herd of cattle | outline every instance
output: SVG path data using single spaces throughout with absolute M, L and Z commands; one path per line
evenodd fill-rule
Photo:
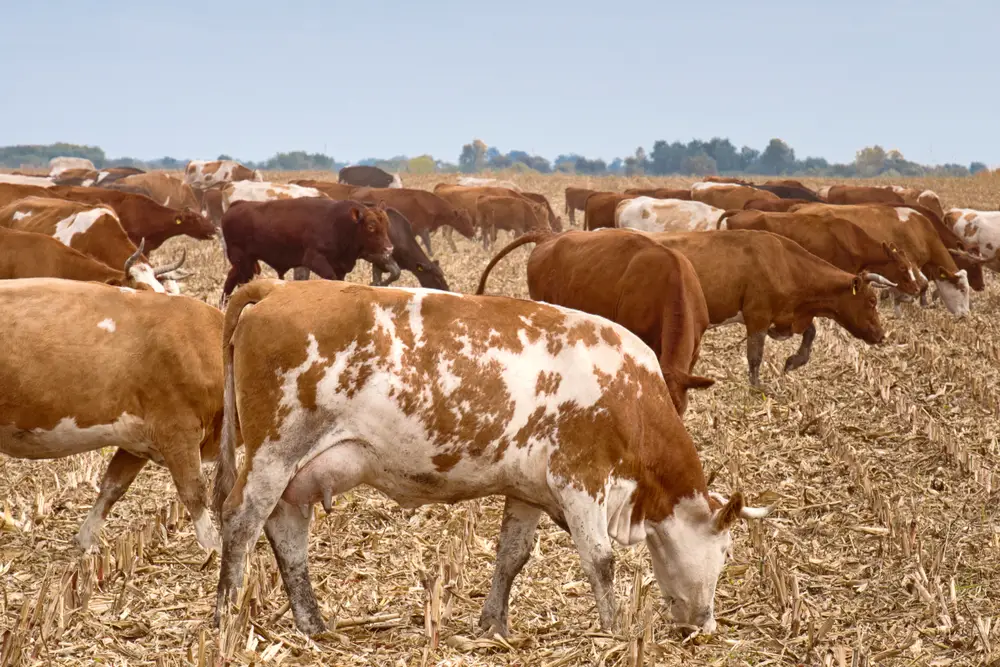
M 727 499 L 709 491 L 697 452 L 683 425 L 688 390 L 709 387 L 715 380 L 694 374 L 702 336 L 711 327 L 740 322 L 746 327 L 750 383 L 758 386 L 765 339 L 802 335 L 801 348 L 784 363 L 787 372 L 808 362 L 819 316 L 831 319 L 870 345 L 883 340 L 877 293 L 926 304 L 930 282 L 951 314 L 968 314 L 970 290 L 983 290 L 983 266 L 997 270 L 1000 213 L 944 208 L 933 191 L 836 185 L 817 192 L 791 180 L 758 184 L 714 178 L 685 189 L 633 190 L 617 193 L 566 188 L 566 216 L 584 211 L 583 231 L 566 231 L 546 198 L 508 182 L 468 178 L 427 191 L 402 187 L 400 178 L 372 167 L 346 167 L 337 181 L 264 182 L 261 174 L 231 161 L 191 162 L 182 178 L 132 169 L 95 169 L 72 159 L 58 159 L 48 177 L 0 174 L 0 333 L 9 350 L 0 359 L 0 453 L 42 460 L 109 447 L 117 448 L 76 540 L 85 549 L 95 548 L 104 519 L 149 460 L 168 468 L 203 548 L 222 551 L 216 622 L 242 580 L 245 555 L 263 531 L 272 547 L 298 628 L 312 634 L 326 629 L 310 582 L 306 556 L 311 509 L 360 484 L 371 485 L 406 507 L 500 495 L 506 499 L 493 581 L 479 622 L 484 631 L 506 633 L 510 586 L 528 559 L 542 512 L 570 533 L 593 590 L 602 628 L 615 627 L 612 544 L 647 543 L 658 583 L 677 620 L 713 632 L 715 587 L 731 546 L 730 527 L 738 519 L 764 518 L 771 509 L 746 507 L 739 491 Z M 147 255 L 180 234 L 220 241 L 230 264 L 220 308 L 180 295 L 183 258 L 154 268 Z M 451 292 L 431 249 L 430 233 L 438 229 L 454 249 L 451 230 L 489 246 L 502 229 L 516 237 L 486 265 L 475 296 Z M 530 300 L 483 296 L 491 269 L 515 248 L 534 243 L 526 268 Z M 221 525 L 221 539 L 213 523 L 201 462 L 217 459 L 212 507 Z M 342 282 L 360 258 L 373 266 L 373 287 Z M 404 270 L 413 273 L 425 289 L 384 288 Z M 255 280 L 262 262 L 296 281 Z M 237 470 L 234 450 L 245 446 L 245 463 Z

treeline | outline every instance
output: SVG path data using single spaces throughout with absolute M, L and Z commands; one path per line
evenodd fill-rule
M 356 163 L 377 166 L 391 172 L 418 174 L 512 170 L 545 173 L 559 172 L 592 175 L 691 175 L 744 174 L 834 177 L 968 176 L 988 169 L 985 163 L 922 165 L 908 160 L 897 150 L 887 150 L 877 145 L 860 149 L 851 163 L 831 163 L 821 157 L 798 158 L 793 148 L 780 139 L 772 139 L 762 151 L 746 146 L 738 148 L 728 139 L 714 138 L 708 141 L 692 140 L 686 143 L 657 140 L 648 152 L 641 146 L 630 156 L 615 158 L 609 163 L 602 159 L 591 159 L 575 153 L 558 155 L 553 161 L 518 149 L 504 152 L 477 139 L 462 147 L 456 164 L 425 155 L 415 157 L 397 156 L 388 159 L 368 158 Z M 0 166 L 7 168 L 47 168 L 50 159 L 57 156 L 71 156 L 89 158 L 96 167 L 131 166 L 147 169 L 182 169 L 189 160 L 166 157 L 150 160 L 141 160 L 129 157 L 108 158 L 100 147 L 63 143 L 47 145 L 0 146 Z M 258 162 L 236 158 L 242 163 L 255 169 L 296 171 L 336 171 L 348 164 L 323 154 L 292 150 Z M 219 155 L 216 159 L 235 159 L 228 155 Z

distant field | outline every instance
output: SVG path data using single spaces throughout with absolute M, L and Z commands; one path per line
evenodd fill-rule
M 107 522 L 101 556 L 81 558 L 70 543 L 92 501 L 109 452 L 53 461 L 0 460 L 0 582 L 0 643 L 22 642 L 28 664 L 198 664 L 222 651 L 241 664 L 255 662 L 303 665 L 633 665 L 641 645 L 646 665 L 798 664 L 979 665 L 1000 659 L 1000 391 L 1000 289 L 991 273 L 984 293 L 973 293 L 971 317 L 958 322 L 940 306 L 904 305 L 901 318 L 883 306 L 886 342 L 871 348 L 823 320 L 810 363 L 787 377 L 779 371 L 799 341 L 767 342 L 762 377 L 767 394 L 748 389 L 744 330 L 739 326 L 710 330 L 704 338 L 697 373 L 718 379 L 711 389 L 693 392 L 685 422 L 720 493 L 743 489 L 752 500 L 767 490 L 781 497 L 777 512 L 766 522 L 734 528 L 734 557 L 723 574 L 716 599 L 719 632 L 687 642 L 666 618 L 644 547 L 617 550 L 617 589 L 627 631 L 616 637 L 599 634 L 592 594 L 568 535 L 544 518 L 533 557 L 512 590 L 509 645 L 474 640 L 480 607 L 489 587 L 502 504 L 497 498 L 407 511 L 367 488 L 341 496 L 331 516 L 316 507 L 310 550 L 312 579 L 326 617 L 342 627 L 316 643 L 296 633 L 270 550 L 263 538 L 251 558 L 241 613 L 221 636 L 210 627 L 218 570 L 217 559 L 207 564 L 164 469 L 147 469 Z M 228 267 L 217 243 L 175 238 L 158 251 L 158 260 L 188 250 L 186 292 L 215 305 Z M 612 190 L 651 185 L 686 186 L 698 179 L 504 175 L 528 190 L 544 193 L 561 216 L 566 185 Z M 948 206 L 1000 209 L 1000 176 L 960 179 L 897 179 L 894 183 L 934 189 Z M 453 290 L 472 292 L 490 256 L 480 246 L 457 235 L 458 253 L 436 238 L 437 256 Z M 442 619 L 442 646 L 429 653 L 424 632 L 425 582 L 444 567 L 449 571 L 450 614 Z M 529 248 L 513 253 L 492 272 L 487 292 L 527 298 L 524 269 Z M 274 172 L 274 182 L 300 178 L 337 179 L 330 172 Z M 404 176 L 404 186 L 430 189 L 448 176 Z M 372 273 L 364 263 L 348 279 L 368 283 Z M 810 187 L 834 182 L 805 178 Z M 401 284 L 418 285 L 406 273 Z

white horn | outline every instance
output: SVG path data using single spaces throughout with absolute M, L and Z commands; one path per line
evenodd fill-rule
M 896 288 L 897 284 L 878 274 L 864 271 L 863 276 L 866 281 L 882 286 L 887 287 Z
M 745 507 L 741 508 L 740 513 L 741 518 L 750 520 L 755 519 L 761 519 L 769 515 L 774 510 L 774 505 L 760 508 L 752 507 Z

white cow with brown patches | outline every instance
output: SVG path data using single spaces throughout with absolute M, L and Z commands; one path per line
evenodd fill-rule
M 989 260 L 985 265 L 995 271 L 1000 271 L 1000 257 L 996 256 L 1000 248 L 1000 211 L 983 211 L 966 208 L 951 208 L 944 217 L 945 225 L 952 229 L 958 237 L 970 247 L 978 249 L 980 255 Z
M 730 525 L 739 517 L 762 517 L 767 511 L 744 508 L 740 493 L 723 503 L 709 496 L 698 455 L 672 404 L 655 354 L 628 330 L 603 318 L 546 304 L 500 297 L 477 297 L 420 289 L 369 288 L 345 283 L 259 280 L 236 291 L 228 307 L 224 328 L 225 414 L 214 504 L 221 509 L 223 544 L 216 621 L 242 581 L 246 552 L 264 530 L 276 556 L 297 625 L 307 634 L 326 629 L 308 576 L 307 549 L 311 505 L 321 501 L 329 512 L 333 497 L 363 483 L 372 486 L 406 507 L 504 494 L 506 502 L 493 581 L 479 624 L 488 631 L 505 633 L 511 583 L 526 562 L 543 511 L 571 534 L 594 592 L 602 628 L 610 631 L 615 623 L 612 541 L 628 546 L 646 541 L 663 595 L 671 599 L 677 620 L 714 630 L 714 591 L 730 547 Z M 241 434 L 247 457 L 237 479 L 233 451 Z
M 624 200 L 617 205 L 615 212 L 616 227 L 628 228 L 646 232 L 691 231 L 701 231 L 718 229 L 719 220 L 725 210 L 697 201 L 670 199 L 661 199 L 645 196 L 641 196 L 633 199 Z
M 50 170 L 49 177 L 56 177 L 64 171 L 71 169 L 86 169 L 94 171 L 97 170 L 91 160 L 85 158 L 60 156 L 52 158 L 49 163 Z
M 14 174 L 0 173 L 0 183 L 16 185 L 31 185 L 46 188 L 54 187 L 56 184 L 52 178 L 31 176 L 19 174 Z
M 220 183 L 244 181 L 262 181 L 263 178 L 259 171 L 250 169 L 233 160 L 217 160 L 211 161 L 191 160 L 185 168 L 184 180 L 187 184 L 200 189 L 204 189 Z
M 240 181 L 225 185 L 222 189 L 223 212 L 225 212 L 234 201 L 272 201 L 280 199 L 294 199 L 306 197 L 330 198 L 316 188 L 297 185 L 268 182 Z
M 218 537 L 208 512 L 206 487 L 200 468 L 202 456 L 211 457 L 217 452 L 223 401 L 221 339 L 223 316 L 218 310 L 197 300 L 87 282 L 49 279 L 0 280 L 0 333 L 5 349 L 0 361 L 0 454 L 33 460 L 59 458 L 109 447 L 117 448 L 102 479 L 99 494 L 76 538 L 84 549 L 96 547 L 101 526 L 111 510 L 149 460 L 167 467 L 183 503 L 191 515 L 198 541 L 205 549 L 218 549 Z

